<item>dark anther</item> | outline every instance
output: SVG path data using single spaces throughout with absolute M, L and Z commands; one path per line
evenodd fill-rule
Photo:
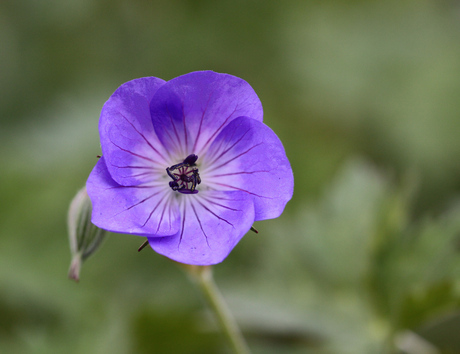
M 179 184 L 175 181 L 170 181 L 169 184 L 170 188 L 174 190 L 178 190 L 179 188 Z
M 188 164 L 190 166 L 195 166 L 195 162 L 197 161 L 198 157 L 197 155 L 193 154 L 190 155 L 184 159 L 183 163 L 186 164 Z
M 169 182 L 169 185 L 172 190 L 177 191 L 184 194 L 194 194 L 198 193 L 196 186 L 201 183 L 201 179 L 199 173 L 199 171 L 195 163 L 199 157 L 195 154 L 191 154 L 184 159 L 183 162 L 179 163 L 167 168 L 166 169 L 167 174 L 174 180 Z

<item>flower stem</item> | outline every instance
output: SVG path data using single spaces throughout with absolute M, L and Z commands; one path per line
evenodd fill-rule
M 186 266 L 187 269 L 199 286 L 208 304 L 217 318 L 222 330 L 235 354 L 249 354 L 250 352 L 238 326 L 217 286 L 214 281 L 212 274 L 212 268 L 209 266 Z

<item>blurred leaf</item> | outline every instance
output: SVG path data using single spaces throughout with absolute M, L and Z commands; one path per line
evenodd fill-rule
M 458 334 L 460 333 L 460 313 L 457 309 L 456 313 L 451 313 L 446 315 L 440 316 L 425 324 L 420 328 L 418 329 L 418 333 L 435 345 L 441 350 L 443 354 L 455 354 L 460 352 L 460 338 Z
M 457 205 L 437 219 L 426 218 L 420 222 L 414 224 L 402 231 L 383 255 L 380 261 L 381 269 L 377 269 L 379 275 L 375 282 L 378 286 L 378 291 L 387 298 L 387 306 L 385 310 L 395 328 L 417 327 L 425 321 L 443 313 L 456 309 L 460 304 L 460 293 L 455 283 L 460 271 L 460 262 L 458 245 L 460 228 L 460 209 Z
M 141 354 L 144 353 L 166 353 L 189 354 L 224 353 L 223 347 L 225 343 L 224 339 L 220 337 L 217 326 L 210 332 L 199 328 L 197 318 L 191 313 L 186 313 L 182 312 L 178 313 L 170 312 L 162 315 L 157 309 L 141 308 L 133 317 L 132 335 L 134 340 L 134 352 Z M 153 332 L 157 338 L 161 338 L 161 340 L 156 340 L 151 337 Z
M 402 173 L 408 168 L 416 168 L 420 171 L 422 192 L 415 207 L 418 212 L 436 207 L 440 211 L 443 200 L 450 197 L 450 190 L 454 188 L 458 191 L 460 169 L 457 161 L 460 151 L 458 120 L 460 85 L 460 47 L 457 8 L 459 4 L 452 2 L 420 1 L 389 1 L 350 2 L 328 1 L 319 2 L 298 1 L 290 9 L 281 46 L 285 52 L 287 81 L 293 86 L 292 97 L 296 99 L 295 104 L 304 107 L 305 112 L 312 113 L 310 120 L 333 122 L 336 127 L 342 127 L 370 157 Z M 355 132 L 355 138 L 349 132 Z
M 333 182 L 326 189 L 323 199 L 317 204 L 309 205 L 305 211 L 300 215 L 297 225 L 301 236 L 297 241 L 301 246 L 303 261 L 316 276 L 318 283 L 333 286 L 355 286 L 362 282 L 370 265 L 373 238 L 377 231 L 379 213 L 389 189 L 387 182 L 373 167 L 361 160 L 354 160 L 347 163 Z
M 451 309 L 459 308 L 460 304 L 460 298 L 458 293 L 454 287 L 453 281 L 446 280 L 441 282 L 426 286 L 424 289 L 407 294 L 403 301 L 401 308 L 400 321 L 400 328 L 416 328 L 428 321 L 439 316 L 439 314 L 448 313 Z
M 265 247 L 257 252 L 258 267 L 261 286 L 263 298 L 287 298 L 304 306 L 305 323 L 311 325 L 310 330 L 326 339 L 321 348 L 343 348 L 344 333 L 353 343 L 349 343 L 350 352 L 374 352 L 368 348 L 385 348 L 384 342 L 389 344 L 388 351 L 392 351 L 393 335 L 408 328 L 414 330 L 433 319 L 456 310 L 460 306 L 457 281 L 460 270 L 459 248 L 460 232 L 460 206 L 454 206 L 437 218 L 411 219 L 411 208 L 414 195 L 417 191 L 417 178 L 410 172 L 401 182 L 392 181 L 370 164 L 362 160 L 354 159 L 345 164 L 336 177 L 325 190 L 322 198 L 317 201 L 310 201 L 297 216 L 296 220 L 272 222 L 274 226 L 264 227 L 266 221 L 257 225 Z M 253 314 L 252 320 L 260 319 L 262 323 L 267 323 L 262 314 Z

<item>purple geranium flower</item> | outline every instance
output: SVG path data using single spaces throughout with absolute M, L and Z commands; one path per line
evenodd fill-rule
M 100 137 L 103 154 L 87 180 L 87 190 L 93 205 L 92 223 L 109 231 L 146 236 L 153 250 L 178 262 L 200 265 L 209 265 L 221 262 L 256 221 L 278 217 L 293 194 L 293 174 L 282 144 L 273 131 L 263 123 L 263 113 L 260 101 L 248 82 L 230 75 L 206 71 L 190 73 L 166 82 L 154 77 L 139 78 L 120 86 L 104 105 L 99 122 Z

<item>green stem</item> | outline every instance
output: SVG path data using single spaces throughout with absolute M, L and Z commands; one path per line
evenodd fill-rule
M 187 269 L 199 286 L 207 302 L 217 318 L 222 330 L 228 341 L 235 354 L 249 354 L 250 352 L 248 347 L 237 324 L 214 281 L 212 274 L 212 268 L 209 266 L 188 266 Z

